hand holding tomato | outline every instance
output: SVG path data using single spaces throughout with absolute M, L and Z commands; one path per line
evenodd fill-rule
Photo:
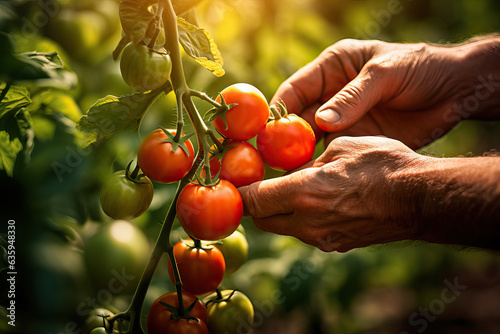
M 263 230 L 284 235 L 290 235 L 326 251 L 344 251 L 373 244 L 412 238 L 415 231 L 411 222 L 405 227 L 394 225 L 401 222 L 399 217 L 408 216 L 396 208 L 387 208 L 389 196 L 394 196 L 390 190 L 392 185 L 390 175 L 406 169 L 421 162 L 422 157 L 398 141 L 377 137 L 341 137 L 332 141 L 324 153 L 319 157 L 295 172 L 282 177 L 263 181 L 239 188 L 244 203 L 246 214 L 251 215 L 257 227 Z
M 482 85 L 479 78 L 485 78 L 479 73 L 491 73 L 491 66 L 485 67 L 481 64 L 482 55 L 487 53 L 484 41 L 452 47 L 440 47 L 421 43 L 415 44 L 402 44 L 377 41 L 364 41 L 347 39 L 336 43 L 326 49 L 312 62 L 295 73 L 280 86 L 271 102 L 276 102 L 281 99 L 285 102 L 290 112 L 311 120 L 315 117 L 315 122 L 310 122 L 314 129 L 320 128 L 330 133 L 325 137 L 326 143 L 340 136 L 355 136 L 382 135 L 399 140 L 411 148 L 415 149 L 427 144 L 436 137 L 436 129 L 440 129 L 442 135 L 464 118 L 478 118 L 486 112 L 491 113 L 494 109 L 485 104 L 470 113 L 457 112 L 456 103 L 463 105 L 463 96 L 475 96 L 474 89 Z M 472 68 L 464 72 L 462 68 Z

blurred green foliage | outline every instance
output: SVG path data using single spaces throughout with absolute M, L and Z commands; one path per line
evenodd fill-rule
M 32 102 L 28 109 L 34 131 L 29 159 L 15 161 L 12 177 L 0 176 L 2 191 L 8 198 L 2 201 L 2 222 L 15 218 L 18 227 L 19 295 L 19 322 L 30 323 L 21 332 L 45 333 L 76 332 L 82 303 L 89 309 L 88 301 L 100 294 L 89 283 L 81 252 L 85 237 L 108 219 L 100 210 L 98 198 L 100 184 L 109 172 L 124 168 L 135 156 L 141 136 L 160 126 L 173 126 L 175 101 L 172 93 L 157 100 L 143 120 L 139 136 L 132 132 L 115 136 L 93 153 L 79 147 L 74 122 L 99 99 L 109 95 L 121 96 L 133 92 L 121 79 L 118 63 L 112 60 L 111 54 L 120 37 L 117 0 L 18 1 L 0 2 L 0 30 L 12 33 L 16 53 L 31 52 L 58 52 L 65 69 L 77 75 L 78 83 L 71 88 L 45 87 L 30 81 L 22 83 L 28 89 Z M 241 289 L 254 301 L 256 310 L 255 333 L 398 333 L 403 330 L 414 332 L 428 325 L 430 333 L 445 320 L 411 323 L 412 314 L 440 299 L 447 282 L 457 279 L 471 287 L 480 286 L 489 275 L 499 274 L 500 261 L 497 255 L 477 250 L 460 250 L 439 245 L 398 243 L 351 251 L 345 254 L 325 254 L 295 240 L 258 231 L 247 217 L 244 222 L 250 247 L 250 260 L 233 275 L 225 279 L 224 287 Z M 189 86 L 214 96 L 225 87 L 236 82 L 255 84 L 269 100 L 281 82 L 312 60 L 325 48 L 343 38 L 379 39 L 396 42 L 459 42 L 476 35 L 500 31 L 500 2 L 496 0 L 351 0 L 205 0 L 198 8 L 199 24 L 212 34 L 222 54 L 226 75 L 218 78 L 189 58 L 184 61 Z M 421 151 L 441 156 L 478 155 L 500 148 L 499 123 L 466 121 Z M 152 244 L 158 233 L 176 186 L 155 184 L 155 197 L 149 211 L 133 222 L 141 227 Z M 145 311 L 158 295 L 173 289 L 167 275 L 165 258 L 155 275 L 146 300 Z M 129 295 L 113 295 L 106 303 L 120 309 L 126 308 Z M 5 324 L 5 309 L 0 309 L 0 329 L 2 333 L 17 330 Z M 473 307 L 458 301 L 435 316 L 459 308 Z M 463 313 L 452 312 L 450 318 L 465 321 Z M 202 102 L 197 103 L 202 113 L 210 107 Z M 172 238 L 185 235 L 178 227 Z M 266 170 L 267 177 L 278 176 L 276 172 Z M 1 273 L 2 287 L 6 275 L 3 269 Z

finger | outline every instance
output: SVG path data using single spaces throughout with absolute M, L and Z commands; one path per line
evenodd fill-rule
M 323 251 L 330 252 L 340 249 L 342 245 L 338 239 L 328 235 L 324 237 L 319 237 L 315 238 L 305 237 L 303 231 L 298 227 L 293 215 L 289 214 L 287 215 L 280 215 L 264 218 L 254 218 L 253 222 L 260 230 L 277 234 L 282 235 L 292 236 L 297 238 L 303 242 L 318 248 Z
M 283 100 L 289 113 L 300 115 L 305 108 L 319 100 L 322 96 L 324 87 L 323 77 L 324 78 L 322 65 L 321 67 L 319 63 L 321 61 L 317 58 L 311 63 L 300 69 L 284 82 L 280 86 L 271 100 L 271 104 L 278 102 L 279 100 Z
M 253 218 L 253 221 L 256 227 L 263 231 L 283 235 L 287 235 L 292 236 L 295 234 L 292 230 L 292 226 L 291 222 L 292 214 L 287 214 L 283 215 L 277 215 L 269 217 L 263 218 Z
M 319 127 L 325 131 L 330 132 L 335 132 L 344 130 L 350 127 L 356 123 L 371 109 L 381 101 L 386 86 L 383 77 L 378 76 L 368 67 L 363 68 L 359 75 L 319 108 L 315 116 L 315 120 Z
M 282 214 L 288 214 L 293 212 L 293 199 L 295 195 L 298 184 L 296 182 L 297 177 L 290 175 L 257 182 L 250 185 L 238 188 L 244 204 L 244 214 L 252 216 L 252 217 L 261 218 Z

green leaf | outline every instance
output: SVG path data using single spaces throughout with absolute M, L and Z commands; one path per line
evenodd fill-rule
M 8 113 L 14 109 L 20 109 L 28 105 L 32 102 L 30 98 L 28 89 L 26 87 L 18 86 L 10 86 L 7 93 L 4 98 L 0 102 L 0 119 Z M 6 84 L 1 85 L 2 92 L 6 88 Z
M 31 114 L 39 113 L 40 114 L 51 115 L 57 113 L 61 114 L 75 122 L 79 120 L 82 115 L 81 111 L 78 105 L 70 94 L 56 90 L 46 90 L 32 97 L 32 103 L 27 109 Z
M 32 121 L 30 115 L 25 109 L 31 102 L 28 91 L 25 87 L 11 86 L 5 96 L 0 103 L 0 170 L 5 170 L 8 176 L 13 176 L 15 164 L 19 154 L 24 151 L 24 159 L 19 162 L 24 162 L 29 159 L 33 146 L 34 130 L 33 132 Z M 6 88 L 4 84 L 2 91 Z
M 149 4 L 148 2 L 133 0 L 122 0 L 120 3 L 119 12 L 121 24 L 124 31 L 131 41 L 136 44 L 142 41 L 147 45 L 153 37 L 155 32 L 155 21 L 156 17 L 154 13 L 149 10 Z M 158 21 L 160 32 L 155 44 L 159 45 L 163 44 L 165 40 L 164 37 L 161 18 Z
M 0 170 L 5 170 L 8 176 L 13 177 L 14 166 L 16 159 L 17 155 L 23 150 L 23 146 L 19 138 L 15 138 L 11 139 L 9 133 L 6 131 L 0 131 Z
M 69 89 L 75 87 L 77 83 L 77 76 L 72 72 L 63 70 L 63 63 L 56 52 L 45 53 L 37 52 L 32 52 L 20 54 L 14 54 L 14 48 L 10 36 L 4 33 L 0 33 L 0 61 L 1 66 L 0 71 L 0 80 L 11 82 L 27 80 L 37 80 L 37 85 L 42 86 L 49 86 Z
M 223 60 L 219 50 L 212 37 L 205 29 L 196 26 L 190 23 L 182 17 L 178 17 L 177 22 L 179 30 L 179 36 L 181 44 L 186 53 L 202 65 L 211 71 L 215 75 L 219 77 L 224 75 Z
M 104 98 L 97 101 L 89 110 L 85 115 L 83 115 L 77 123 L 77 127 L 82 131 L 85 146 L 91 145 L 96 146 L 111 137 L 115 133 L 127 129 L 137 130 L 144 116 L 151 105 L 166 88 L 163 87 L 152 91 L 119 97 L 109 95 Z

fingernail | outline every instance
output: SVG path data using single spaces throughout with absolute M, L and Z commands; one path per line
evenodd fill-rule
M 335 111 L 331 109 L 326 109 L 318 112 L 317 116 L 325 122 L 331 124 L 338 122 L 340 119 L 340 115 Z

